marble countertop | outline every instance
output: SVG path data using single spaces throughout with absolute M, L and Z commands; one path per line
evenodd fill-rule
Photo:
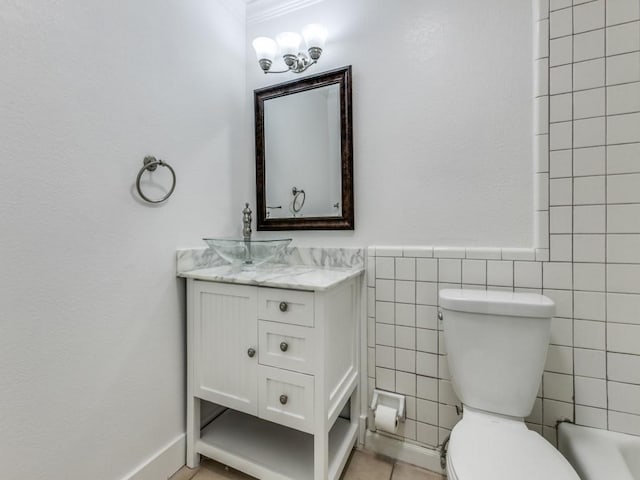
M 237 266 L 224 265 L 181 272 L 177 272 L 179 277 L 209 281 L 292 289 L 318 291 L 324 291 L 334 287 L 339 284 L 364 273 L 364 268 L 360 267 L 346 268 L 324 267 L 305 265 L 272 265 L 261 267 L 257 267 L 253 270 L 240 270 Z

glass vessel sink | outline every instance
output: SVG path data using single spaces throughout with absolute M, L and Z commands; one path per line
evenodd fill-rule
M 210 248 L 213 248 L 220 257 L 233 264 L 240 264 L 245 268 L 260 265 L 274 258 L 282 252 L 292 242 L 292 238 L 271 240 L 250 240 L 246 241 L 241 239 L 203 238 Z

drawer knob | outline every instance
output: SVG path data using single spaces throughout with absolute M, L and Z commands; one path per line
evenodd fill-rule
M 284 395 L 280 395 L 279 400 L 282 405 L 283 405 L 287 404 L 288 400 L 288 396 L 283 394 Z
M 288 303 L 284 301 L 281 301 L 279 305 L 279 308 L 281 312 L 287 312 L 288 310 Z
M 288 349 L 288 343 L 283 341 L 283 342 L 280 343 L 280 349 L 282 352 L 286 352 Z
M 247 351 L 247 355 L 251 358 L 253 358 L 255 356 L 256 352 L 257 351 L 253 348 L 249 348 Z

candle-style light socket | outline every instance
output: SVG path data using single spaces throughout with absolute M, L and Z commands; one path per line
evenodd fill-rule
M 311 47 L 308 49 L 309 57 L 313 60 L 318 60 L 320 57 L 322 52 L 322 48 L 316 47 Z

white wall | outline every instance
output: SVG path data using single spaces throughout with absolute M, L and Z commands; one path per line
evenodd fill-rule
M 311 21 L 322 23 L 329 29 L 329 41 L 318 66 L 308 72 L 314 73 L 349 64 L 353 65 L 355 232 L 296 232 L 292 234 L 297 244 L 359 245 L 387 243 L 404 244 L 533 246 L 532 151 L 532 20 L 531 3 L 506 0 L 473 1 L 409 0 L 398 2 L 362 0 L 326 0 L 280 17 L 247 26 L 247 67 L 248 99 L 253 89 L 295 78 L 293 74 L 262 75 L 249 41 L 259 35 L 273 36 L 282 30 L 298 30 Z M 235 206 L 247 199 L 255 204 L 253 149 L 245 163 L 234 168 Z M 253 118 L 252 111 L 247 120 L 251 129 Z
M 244 18 L 233 14 L 217 0 L 185 0 L 120 2 L 23 0 L 0 5 L 0 226 L 0 456 L 2 478 L 55 479 L 116 479 L 124 476 L 184 432 L 184 298 L 182 283 L 175 278 L 175 248 L 201 245 L 200 236 L 227 233 L 237 223 L 229 183 L 235 145 L 244 141 Z M 179 180 L 171 201 L 155 208 L 138 200 L 132 186 L 144 155 L 154 154 L 173 164 Z

